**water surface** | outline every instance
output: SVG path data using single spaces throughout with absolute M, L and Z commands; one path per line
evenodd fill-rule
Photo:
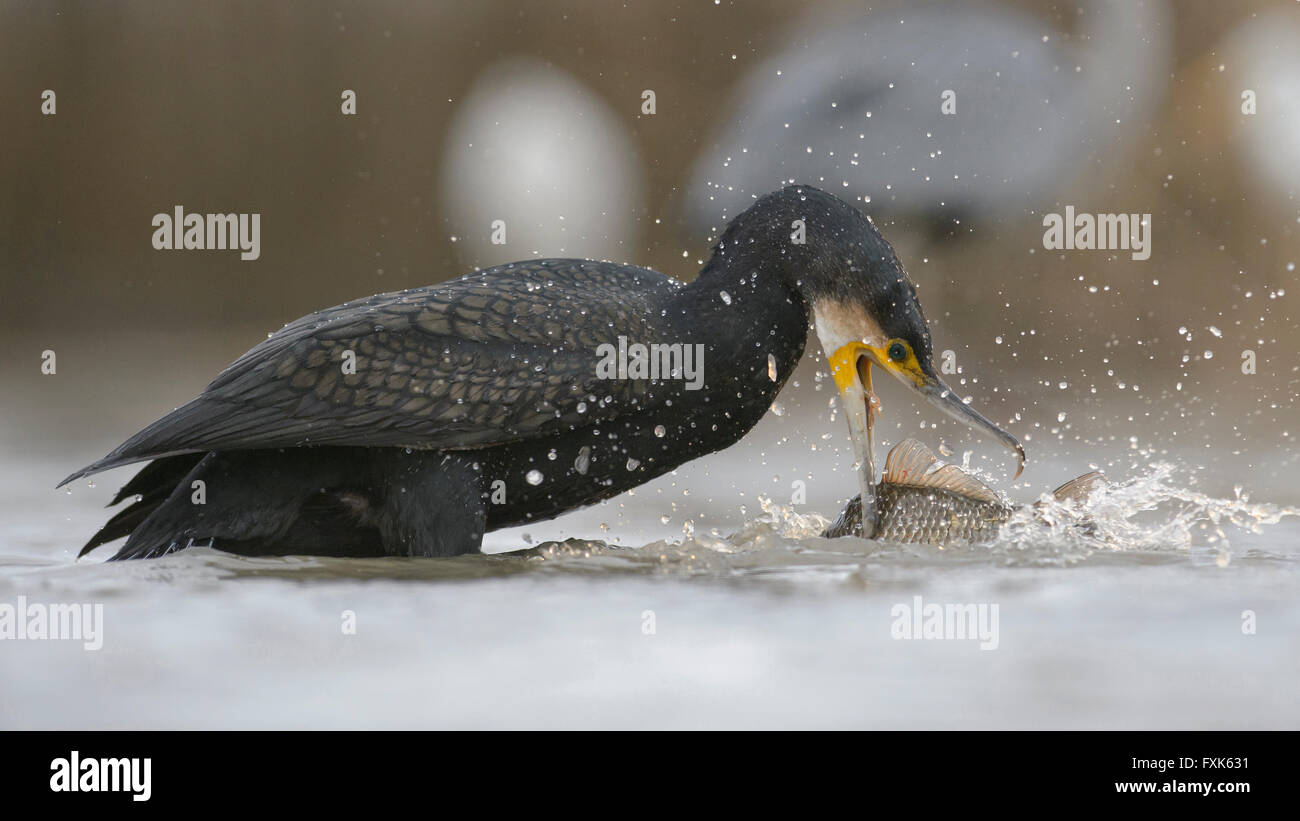
M 0 725 L 9 728 L 509 727 L 1226 728 L 1300 727 L 1300 609 L 1300 522 L 1282 506 L 1200 495 L 1179 485 L 1176 469 L 1141 471 L 1089 511 L 1103 524 L 1105 540 L 1082 538 L 1073 530 L 1022 523 L 994 545 L 939 549 L 816 536 L 835 506 L 823 500 L 793 506 L 751 495 L 742 513 L 719 488 L 750 485 L 764 434 L 610 502 L 550 523 L 490 534 L 488 550 L 522 552 L 444 560 L 247 559 L 198 548 L 153 561 L 104 564 L 109 547 L 74 563 L 75 547 L 104 520 L 101 508 L 125 470 L 68 493 L 49 491 L 54 465 L 11 465 L 4 478 L 6 512 L 0 536 L 0 601 L 103 602 L 104 647 L 93 652 L 72 641 L 0 641 Z M 891 638 L 895 606 L 914 604 L 917 595 L 927 604 L 998 604 L 997 649 L 981 650 L 977 640 L 907 640 Z M 1243 612 L 1254 613 L 1254 634 L 1243 632 Z M 348 612 L 355 614 L 355 635 L 341 628 Z

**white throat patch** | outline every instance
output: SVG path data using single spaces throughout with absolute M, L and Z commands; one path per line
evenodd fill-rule
M 812 310 L 814 327 L 823 349 L 824 355 L 828 358 L 845 345 L 852 342 L 859 342 L 876 347 L 883 347 L 889 339 L 872 317 L 859 308 L 828 300 L 823 300 L 814 304 Z

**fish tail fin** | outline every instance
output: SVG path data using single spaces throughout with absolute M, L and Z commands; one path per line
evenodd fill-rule
M 1052 495 L 1059 502 L 1085 502 L 1097 489 L 1110 485 L 1104 474 L 1098 471 L 1093 471 L 1066 482 L 1054 490 Z

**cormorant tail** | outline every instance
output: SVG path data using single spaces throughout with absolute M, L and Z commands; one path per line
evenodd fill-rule
M 385 448 L 349 448 L 317 447 L 181 454 L 157 459 L 141 470 L 114 498 L 114 504 L 135 495 L 136 501 L 118 513 L 85 545 L 80 554 L 125 535 L 127 541 L 110 560 L 154 558 L 199 544 L 241 555 L 416 556 L 456 555 L 478 551 L 486 524 L 486 503 L 475 456 Z
M 129 535 L 164 502 L 184 477 L 190 473 L 204 455 L 196 453 L 168 457 L 150 462 L 119 490 L 108 506 L 113 507 L 132 495 L 137 497 L 133 503 L 116 514 L 97 532 L 88 541 L 78 554 L 78 559 L 98 546 Z

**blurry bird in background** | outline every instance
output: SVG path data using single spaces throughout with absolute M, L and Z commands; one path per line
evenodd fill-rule
M 488 68 L 473 85 L 449 126 L 441 174 L 441 202 L 466 267 L 488 266 L 527 257 L 582 257 L 617 260 L 636 257 L 637 217 L 642 209 L 644 187 L 641 155 L 625 124 L 608 105 L 573 76 L 533 58 L 511 58 Z
M 1229 34 L 1220 52 L 1220 62 L 1235 78 L 1233 102 L 1239 110 L 1248 101 L 1237 95 L 1251 94 L 1249 116 L 1243 110 L 1235 121 L 1241 124 L 1240 139 L 1233 140 L 1233 153 L 1250 174 L 1252 183 L 1267 190 L 1281 202 L 1294 202 L 1300 187 L 1300 15 L 1292 8 L 1274 8 L 1244 22 Z
M 694 228 L 716 228 L 782 180 L 804 180 L 849 197 L 863 197 L 873 215 L 912 215 L 945 225 L 954 220 L 995 220 L 1053 202 L 1061 187 L 1097 165 L 1154 115 L 1166 83 L 1171 50 L 1169 14 L 1163 0 L 1096 0 L 1079 4 L 1068 34 L 1051 20 L 998 3 L 926 4 L 863 12 L 841 10 L 813 12 L 783 52 L 762 62 L 742 83 L 730 116 L 697 162 L 688 193 L 688 209 Z M 1074 15 L 1077 6 L 1067 4 L 1061 13 Z

